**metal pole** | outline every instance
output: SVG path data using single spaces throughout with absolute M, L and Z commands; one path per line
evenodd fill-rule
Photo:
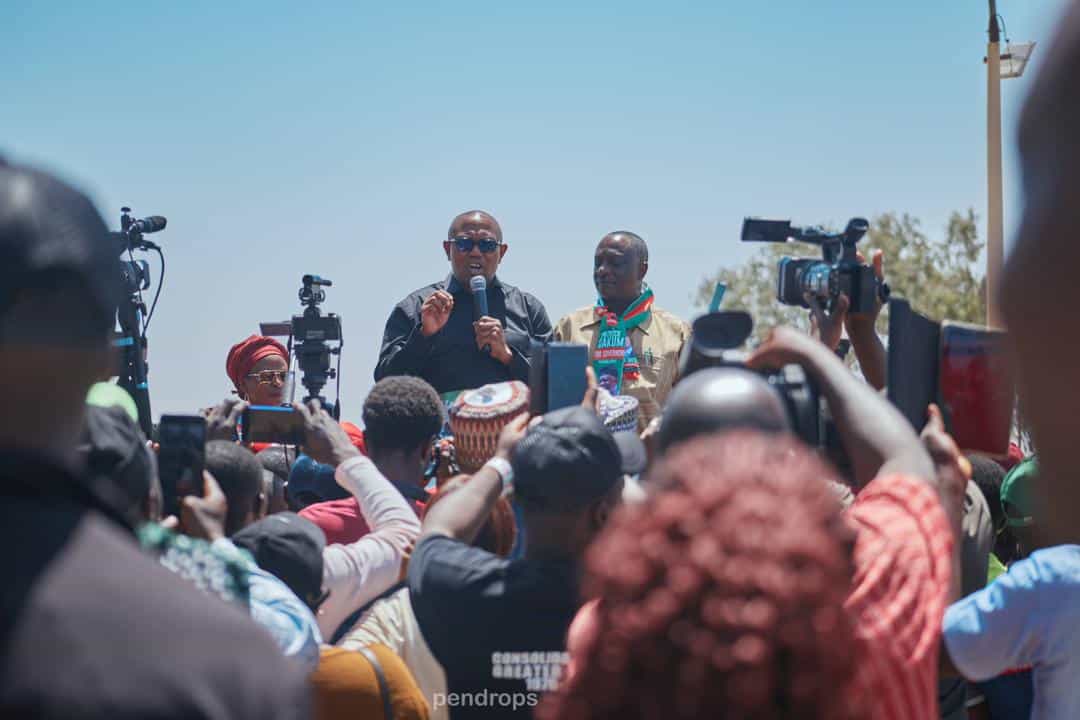
M 992 327 L 1004 328 L 1004 321 L 997 306 L 996 296 L 999 291 L 1004 258 L 1003 225 L 1001 124 L 1000 73 L 1000 34 L 995 0 L 989 0 L 990 11 L 989 38 L 987 53 L 987 171 L 988 194 L 987 213 L 987 267 L 986 282 L 987 324 Z

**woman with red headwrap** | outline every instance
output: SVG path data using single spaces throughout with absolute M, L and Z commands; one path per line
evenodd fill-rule
M 253 335 L 231 347 L 227 357 L 226 370 L 236 389 L 237 394 L 243 399 L 254 405 L 281 405 L 287 402 L 285 395 L 289 368 L 289 360 L 288 353 L 284 345 L 270 337 Z

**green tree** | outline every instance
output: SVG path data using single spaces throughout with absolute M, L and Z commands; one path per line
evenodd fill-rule
M 984 245 L 977 235 L 975 213 L 970 209 L 965 213 L 953 212 L 942 237 L 932 240 L 924 233 L 918 220 L 907 214 L 886 213 L 874 218 L 866 238 L 860 242 L 860 249 L 868 258 L 873 250 L 882 249 L 884 256 L 884 272 L 894 297 L 904 297 L 918 311 L 936 320 L 947 319 L 981 324 L 985 322 L 985 284 L 982 272 L 976 266 Z M 776 299 L 777 262 L 783 255 L 811 256 L 815 250 L 811 245 L 797 244 L 765 244 L 743 266 L 719 269 L 715 274 L 702 280 L 696 295 L 696 306 L 707 308 L 718 280 L 727 286 L 722 307 L 726 309 L 742 309 L 751 313 L 755 322 L 753 342 L 759 342 L 771 327 L 784 324 L 808 329 L 807 310 L 781 305 Z M 887 307 L 878 319 L 878 333 L 887 334 Z

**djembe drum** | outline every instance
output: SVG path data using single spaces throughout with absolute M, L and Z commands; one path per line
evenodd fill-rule
M 498 439 L 503 427 L 517 416 L 528 411 L 529 403 L 529 388 L 519 380 L 495 384 L 486 385 L 476 389 L 462 392 L 449 410 L 449 420 L 454 439 L 457 460 L 461 470 L 466 473 L 475 473 L 496 453 Z

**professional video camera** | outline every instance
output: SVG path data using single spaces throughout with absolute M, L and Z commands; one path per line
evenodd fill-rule
M 291 322 L 291 333 L 294 343 L 293 350 L 302 376 L 301 381 L 308 393 L 304 400 L 318 399 L 321 403 L 336 419 L 340 417 L 340 380 L 338 384 L 337 397 L 333 404 L 327 402 L 320 394 L 328 379 L 340 378 L 340 356 L 342 344 L 342 326 L 340 316 L 333 313 L 323 314 L 319 306 L 325 299 L 325 292 L 323 288 L 332 286 L 332 282 L 318 275 L 303 275 L 299 299 L 305 308 L 302 315 L 293 316 Z M 330 367 L 330 355 L 338 355 L 337 369 Z M 331 341 L 338 344 L 334 347 L 330 346 Z
M 118 369 L 119 383 L 135 400 L 141 427 L 147 437 L 152 437 L 153 431 L 150 407 L 146 357 L 148 345 L 146 333 L 160 294 L 164 276 L 164 258 L 160 247 L 143 236 L 166 228 L 167 220 L 162 216 L 152 216 L 141 219 L 131 218 L 129 207 L 121 207 L 121 232 L 109 232 L 110 240 L 115 243 L 117 254 L 123 256 L 119 263 L 119 281 L 122 285 L 124 298 L 116 309 L 119 328 L 114 344 L 122 350 Z M 150 288 L 149 265 L 145 260 L 136 260 L 132 252 L 136 250 L 157 252 L 161 261 L 158 286 L 148 312 L 141 293 Z
M 827 450 L 830 456 L 839 467 L 846 465 L 836 433 L 818 389 L 800 365 L 788 365 L 777 371 L 762 371 L 762 375 L 777 390 L 785 405 L 789 422 L 794 432 L 809 446 Z M 719 311 L 700 316 L 693 322 L 691 340 L 685 346 L 680 360 L 679 371 L 680 377 L 685 377 L 696 371 L 712 367 L 745 367 L 746 354 L 738 350 L 750 336 L 753 326 L 753 320 L 749 313 L 742 311 Z
M 746 218 L 743 225 L 741 240 L 745 242 L 770 242 L 785 243 L 789 241 L 812 243 L 822 246 L 823 259 L 782 257 L 778 265 L 777 299 L 782 304 L 809 308 L 804 296 L 808 294 L 818 298 L 832 310 L 840 293 L 847 295 L 850 301 L 849 313 L 856 314 L 872 311 L 878 298 L 884 303 L 889 297 L 889 285 L 878 280 L 870 266 L 859 261 L 856 255 L 856 245 L 868 230 L 869 224 L 864 218 L 852 218 L 843 233 L 829 233 L 819 227 L 800 228 L 792 226 L 790 221 Z

